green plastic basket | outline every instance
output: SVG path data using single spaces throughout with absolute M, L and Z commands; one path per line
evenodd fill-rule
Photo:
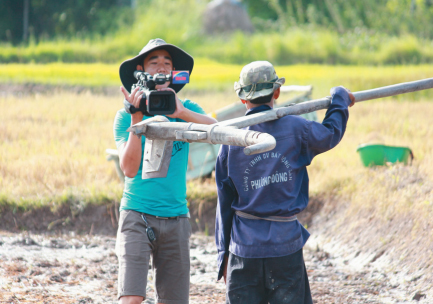
M 410 155 L 411 159 L 411 163 L 414 157 L 411 149 L 407 147 L 403 147 L 389 146 L 378 144 L 363 144 L 358 147 L 357 150 L 361 158 L 363 165 L 367 167 L 371 166 L 384 165 L 388 163 L 392 163 L 401 162 L 407 164 Z

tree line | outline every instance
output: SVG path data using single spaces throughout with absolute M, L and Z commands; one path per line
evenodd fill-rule
M 306 27 L 333 30 L 342 33 L 365 31 L 376 32 L 382 34 L 400 36 L 406 34 L 410 34 L 422 39 L 433 39 L 433 0 L 302 0 L 228 0 L 234 2 L 240 2 L 247 10 L 257 31 L 264 32 L 284 32 L 293 27 Z M 36 40 L 49 40 L 55 38 L 73 38 L 102 36 L 115 32 L 122 27 L 132 26 L 136 15 L 132 12 L 135 8 L 144 9 L 163 0 L 6 0 L 2 0 L 0 14 L 0 41 L 15 44 L 27 41 L 31 37 Z M 211 0 L 196 0 L 200 5 Z
M 125 13 L 135 1 L 127 0 L 16 0 L 1 0 L 0 19 L 0 41 L 6 42 L 17 43 L 28 40 L 29 36 L 38 39 L 51 39 L 55 37 L 66 38 L 80 36 L 84 37 L 93 34 L 103 35 L 116 30 L 119 20 L 125 17 Z

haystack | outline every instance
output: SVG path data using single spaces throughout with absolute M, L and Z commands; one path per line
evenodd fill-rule
M 204 13 L 203 20 L 205 32 L 209 34 L 216 34 L 232 32 L 238 30 L 251 33 L 254 29 L 248 14 L 243 5 L 239 1 L 233 0 L 213 0 L 208 5 Z

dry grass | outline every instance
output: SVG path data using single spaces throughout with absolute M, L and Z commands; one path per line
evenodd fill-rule
M 116 112 L 121 106 L 121 95 L 108 97 L 88 93 L 77 95 L 66 93 L 58 93 L 51 96 L 5 97 L 0 99 L 0 191 L 0 200 L 21 204 L 44 204 L 73 196 L 83 198 L 86 202 L 107 199 L 119 200 L 122 190 L 112 163 L 105 160 L 105 149 L 115 147 L 112 132 L 112 123 Z M 375 208 L 381 210 L 383 217 L 390 216 L 390 212 L 403 213 L 409 210 L 415 210 L 425 215 L 431 215 L 433 207 L 432 189 L 433 173 L 433 142 L 429 140 L 433 135 L 433 128 L 430 123 L 433 116 L 433 107 L 430 101 L 406 101 L 387 100 L 365 102 L 352 108 L 347 132 L 342 142 L 333 150 L 317 157 L 309 169 L 312 194 L 324 193 L 343 195 L 351 201 L 354 208 Z M 355 149 L 360 143 L 379 142 L 391 145 L 408 146 L 413 150 L 416 158 L 412 166 L 382 167 L 371 170 L 362 166 Z M 201 104 L 208 113 L 236 100 L 233 93 L 220 92 L 209 94 L 191 94 L 190 98 Z M 323 117 L 324 110 L 318 114 Z M 188 194 L 194 195 L 195 190 Z
M 84 198 L 99 197 L 118 198 L 121 192 L 121 186 L 118 182 L 113 166 L 109 165 L 105 159 L 105 149 L 114 146 L 112 131 L 112 125 L 115 113 L 119 106 L 118 99 L 88 94 L 76 95 L 64 93 L 51 96 L 38 96 L 20 98 L 10 97 L 0 99 L 0 166 L 0 193 L 4 200 L 11 202 L 39 202 L 44 203 L 70 196 L 80 196 Z
M 386 100 L 382 101 L 365 102 L 350 109 L 350 117 L 347 131 L 341 143 L 333 150 L 317 157 L 309 169 L 311 186 L 312 191 L 316 193 L 330 193 L 339 195 L 351 202 L 351 212 L 355 214 L 362 209 L 369 210 L 384 219 L 411 213 L 423 216 L 431 216 L 433 212 L 433 143 L 430 139 L 433 135 L 433 127 L 430 120 L 433 115 L 432 103 L 428 101 L 406 101 Z M 356 152 L 357 145 L 365 143 L 380 143 L 388 145 L 405 146 L 411 148 L 415 156 L 415 160 L 411 166 L 397 165 L 386 167 L 366 168 L 362 166 L 359 156 Z
M 122 107 L 122 99 L 120 91 L 118 96 L 104 96 L 87 93 L 77 95 L 70 93 L 56 93 L 52 96 L 40 95 L 21 97 L 6 96 L 0 99 L 0 170 L 0 201 L 22 205 L 31 204 L 44 204 L 54 202 L 61 202 L 73 197 L 85 202 L 109 199 L 120 200 L 123 186 L 119 183 L 113 164 L 106 161 L 105 149 L 115 147 L 112 131 L 112 125 L 116 111 Z M 232 99 L 221 105 L 227 93 L 216 93 L 209 97 L 202 95 L 197 99 L 208 112 L 230 103 Z
M 432 119 L 433 107 L 430 100 L 418 101 L 406 101 L 387 100 L 383 101 L 368 101 L 350 108 L 350 117 L 347 131 L 342 141 L 335 149 L 317 157 L 309 169 L 312 194 L 326 202 L 323 212 L 324 217 L 316 218 L 320 223 L 314 227 L 326 236 L 326 242 L 333 240 L 350 251 L 357 252 L 355 257 L 361 252 L 361 256 L 370 256 L 371 261 L 383 254 L 383 258 L 378 263 L 386 269 L 395 273 L 407 273 L 413 276 L 422 277 L 417 284 L 417 288 L 421 289 L 425 286 L 430 286 L 433 278 L 431 274 L 433 239 L 433 226 L 431 222 L 433 211 L 433 135 Z M 356 151 L 357 146 L 363 143 L 379 143 L 398 146 L 406 146 L 412 149 L 415 159 L 412 165 L 401 164 L 371 168 L 364 168 Z

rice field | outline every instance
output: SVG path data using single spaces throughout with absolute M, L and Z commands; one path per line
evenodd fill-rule
M 326 203 L 323 212 L 330 214 L 332 226 L 323 226 L 328 231 L 327 240 L 350 239 L 366 252 L 379 248 L 393 254 L 403 266 L 396 266 L 392 271 L 401 269 L 424 270 L 428 275 L 432 260 L 433 170 L 433 90 L 403 95 L 397 97 L 359 103 L 350 109 L 349 123 L 343 139 L 336 148 L 316 157 L 308 168 L 312 201 Z M 93 64 L 50 64 L 46 65 L 0 65 L 0 83 L 42 83 L 63 86 L 65 82 L 70 85 L 87 86 L 89 90 L 79 94 L 56 89 L 52 94 L 0 94 L 0 210 L 28 210 L 40 206 L 50 206 L 54 211 L 59 205 L 68 204 L 72 211 L 81 210 L 88 204 L 99 204 L 119 202 L 122 195 L 123 186 L 117 176 L 114 164 L 106 159 L 106 148 L 115 148 L 112 129 L 115 114 L 122 106 L 122 94 L 103 95 L 91 93 L 90 89 L 100 85 L 117 86 L 117 65 Z M 363 67 L 306 65 L 276 67 L 278 75 L 287 79 L 286 84 L 313 85 L 313 98 L 327 96 L 332 85 L 343 85 L 354 91 L 431 77 L 431 66 Z M 238 100 L 232 87 L 242 66 L 217 64 L 206 60 L 198 60 L 190 84 L 178 94 L 182 98 L 189 98 L 199 103 L 209 113 Z M 376 143 L 409 147 L 413 151 L 415 158 L 411 165 L 398 164 L 369 168 L 364 167 L 356 150 L 359 144 Z M 213 178 L 202 181 L 196 180 L 188 182 L 187 196 L 199 213 L 217 202 Z M 326 111 L 318 111 L 319 121 L 324 117 Z M 283 100 L 290 96 L 282 95 Z
M 93 94 L 89 92 L 78 94 L 61 92 L 44 95 L 39 94 L 18 96 L 6 95 L 0 96 L 0 202 L 22 206 L 44 204 L 53 204 L 73 200 L 86 203 L 120 200 L 122 187 L 118 180 L 113 163 L 107 161 L 105 149 L 115 147 L 112 132 L 112 124 L 116 111 L 122 107 L 122 96 L 120 92 L 111 96 Z M 397 98 L 363 102 L 351 108 L 347 132 L 342 142 L 333 150 L 317 157 L 309 167 L 311 195 L 343 195 L 355 205 L 366 207 L 376 203 L 375 198 L 380 197 L 384 216 L 390 212 L 387 206 L 400 206 L 392 211 L 403 212 L 416 209 L 430 215 L 433 208 L 433 142 L 427 139 L 433 138 L 433 128 L 431 124 L 433 89 L 419 93 L 402 95 Z M 314 85 L 313 97 L 328 96 L 330 87 L 342 84 L 353 91 L 373 88 L 378 86 L 431 77 L 431 66 L 365 67 L 331 66 L 288 66 L 276 67 L 277 73 L 287 79 L 286 84 Z M 0 65 L 0 82 L 18 83 L 30 81 L 53 84 L 68 83 L 82 86 L 117 85 L 117 65 L 93 64 L 56 64 L 43 65 Z M 218 64 L 207 60 L 198 60 L 190 84 L 179 94 L 181 98 L 189 98 L 199 103 L 209 113 L 238 100 L 232 86 L 242 66 Z M 412 166 L 399 166 L 368 169 L 363 167 L 356 151 L 357 145 L 371 142 L 410 147 L 416 156 Z M 319 111 L 319 117 L 324 117 L 324 111 Z

